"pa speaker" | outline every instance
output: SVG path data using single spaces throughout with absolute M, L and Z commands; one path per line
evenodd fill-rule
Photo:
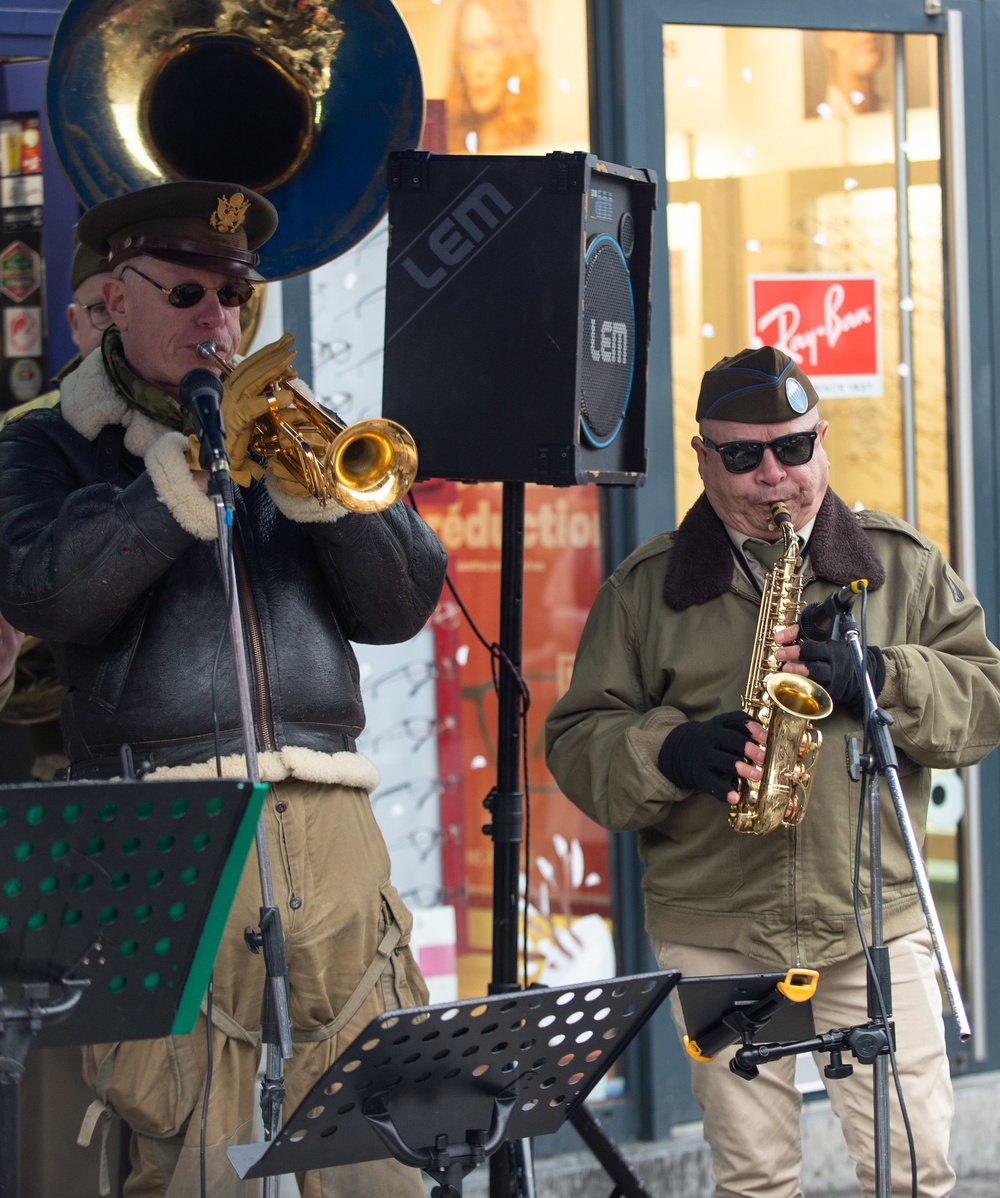
M 420 478 L 575 485 L 589 482 L 637 485 L 646 479 L 645 427 L 650 305 L 650 273 L 656 180 L 654 172 L 617 166 L 585 153 L 554 153 L 543 156 L 452 156 L 410 151 L 389 155 L 389 230 L 382 414 L 406 426 L 417 442 Z

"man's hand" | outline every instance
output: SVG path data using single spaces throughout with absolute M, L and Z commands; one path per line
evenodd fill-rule
M 798 624 L 777 631 L 775 639 L 782 647 L 776 651 L 776 657 L 783 662 L 785 671 L 809 677 L 828 692 L 832 701 L 858 714 L 864 707 L 864 694 L 856 671 L 854 655 L 849 645 L 839 641 L 818 642 L 805 640 L 794 644 L 800 634 Z M 867 646 L 865 664 L 877 699 L 885 680 L 886 669 L 882 650 L 875 646 Z
M 707 791 L 720 800 L 735 805 L 739 800 L 738 788 L 740 778 L 757 781 L 763 776 L 758 766 L 764 759 L 767 730 L 743 711 L 737 710 L 721 714 L 705 722 L 692 721 L 678 726 L 668 734 L 659 752 L 658 767 L 667 779 L 680 788 Z
M 0 615 L 0 682 L 6 681 L 14 670 L 18 654 L 24 639 L 24 633 L 16 629 Z
M 249 447 L 255 421 L 270 410 L 269 388 L 274 390 L 274 400 L 280 408 L 289 407 L 293 397 L 289 391 L 276 386 L 279 379 L 294 377 L 295 373 L 291 366 L 295 356 L 293 335 L 287 333 L 277 341 L 251 354 L 236 366 L 231 375 L 224 379 L 221 412 L 225 430 L 226 448 L 230 458 L 229 472 L 233 482 L 245 487 L 249 486 L 252 477 L 261 477 L 262 468 L 248 458 Z M 192 437 L 188 457 L 195 467 L 198 463 L 199 446 L 197 437 Z

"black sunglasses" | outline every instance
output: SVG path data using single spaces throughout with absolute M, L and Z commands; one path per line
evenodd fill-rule
M 791 434 L 768 442 L 754 441 L 734 441 L 722 444 L 716 444 L 708 438 L 702 438 L 706 448 L 717 451 L 726 470 L 732 473 L 746 473 L 756 468 L 760 463 L 767 448 L 771 449 L 780 463 L 786 466 L 799 466 L 811 461 L 819 428 L 810 431 Z
M 132 271 L 167 295 L 170 304 L 178 308 L 185 309 L 196 306 L 208 291 L 215 291 L 222 307 L 231 308 L 245 305 L 252 297 L 255 289 L 252 283 L 244 279 L 232 279 L 218 288 L 211 288 L 195 282 L 182 283 L 170 288 L 164 287 L 135 267 L 128 264 L 124 269 Z

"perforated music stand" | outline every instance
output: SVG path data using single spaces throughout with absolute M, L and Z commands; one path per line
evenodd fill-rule
M 434 1193 L 450 1198 L 461 1194 L 462 1178 L 507 1140 L 553 1134 L 579 1106 L 680 979 L 676 970 L 554 988 L 544 988 L 391 1012 L 376 1017 L 318 1081 L 273 1141 L 230 1148 L 227 1153 L 241 1179 L 304 1171 L 394 1156 L 440 1182 Z
M 28 1048 L 146 1039 L 192 1030 L 268 787 L 243 781 L 84 782 L 0 786 L 0 1134 L 3 1138 L 0 1195 L 16 1195 L 20 1077 Z

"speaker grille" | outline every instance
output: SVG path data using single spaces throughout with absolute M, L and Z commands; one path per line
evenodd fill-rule
M 625 258 L 619 245 L 611 236 L 602 235 L 592 242 L 586 254 L 584 292 L 583 350 L 581 360 L 581 397 L 580 404 L 582 432 L 592 445 L 599 448 L 610 444 L 620 430 L 631 393 L 635 356 L 635 317 L 631 283 Z

